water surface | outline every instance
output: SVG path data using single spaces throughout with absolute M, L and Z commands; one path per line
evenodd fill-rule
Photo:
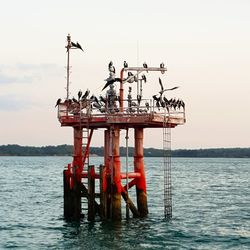
M 173 205 L 173 218 L 170 222 L 163 219 L 163 177 L 162 158 L 145 158 L 147 181 L 149 216 L 145 219 L 123 219 L 121 223 L 104 222 L 98 221 L 90 223 L 84 220 L 80 223 L 68 223 L 63 218 L 63 200 L 62 171 L 64 166 L 71 161 L 71 157 L 0 157 L 0 196 L 1 200 L 0 213 L 0 249 L 10 248 L 31 249 L 162 249 L 250 249 L 250 159 L 231 159 L 172 158 Z M 101 157 L 93 157 L 90 163 L 98 165 L 103 161 Z M 131 166 L 133 158 L 129 160 Z

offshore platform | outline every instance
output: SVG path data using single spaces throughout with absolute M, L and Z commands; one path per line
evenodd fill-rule
M 109 76 L 103 89 L 108 88 L 105 96 L 97 97 L 93 95 L 89 98 L 90 92 L 88 88 L 84 94 L 79 91 L 78 100 L 69 98 L 69 62 L 71 49 L 82 49 L 79 43 L 73 43 L 69 34 L 67 40 L 67 96 L 64 100 L 58 99 L 56 106 L 58 106 L 58 118 L 61 126 L 73 127 L 73 161 L 67 165 L 63 172 L 64 188 L 64 215 L 66 219 L 78 220 L 86 215 L 89 221 L 94 221 L 97 215 L 100 219 L 122 220 L 122 197 L 126 205 L 126 219 L 131 212 L 134 217 L 146 217 L 148 213 L 147 195 L 143 148 L 144 128 L 163 128 L 163 158 L 164 192 L 164 210 L 165 218 L 172 218 L 171 167 L 171 129 L 185 123 L 185 104 L 181 99 L 166 99 L 164 92 L 178 88 L 164 89 L 159 77 L 160 91 L 150 99 L 142 99 L 143 84 L 146 80 L 145 73 L 156 72 L 164 74 L 167 70 L 163 63 L 158 67 L 150 67 L 145 63 L 140 67 L 129 67 L 125 61 L 119 77 L 115 77 L 115 69 L 111 61 L 108 67 Z M 90 147 L 93 134 L 96 129 L 104 130 L 103 140 L 104 150 L 103 165 L 90 165 Z M 128 130 L 134 130 L 134 162 L 133 171 L 128 172 Z M 120 160 L 120 134 L 123 129 L 126 134 L 126 162 L 123 167 Z M 128 86 L 128 82 L 137 89 L 137 95 L 135 99 L 132 98 L 132 88 L 128 87 L 127 98 L 124 98 L 124 87 Z M 119 93 L 115 92 L 114 83 L 119 83 Z M 135 186 L 134 196 L 130 195 L 133 191 Z M 137 201 L 132 201 L 135 196 Z

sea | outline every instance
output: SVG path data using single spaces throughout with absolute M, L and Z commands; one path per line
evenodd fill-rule
M 146 219 L 125 218 L 124 208 L 122 222 L 102 221 L 98 219 L 94 222 L 89 222 L 84 218 L 79 222 L 66 222 L 63 216 L 63 167 L 72 161 L 71 157 L 56 157 L 0 157 L 0 249 L 136 249 L 250 249 L 250 159 L 244 158 L 172 158 L 172 182 L 173 216 L 171 220 L 166 220 L 164 216 L 163 191 L 163 160 L 159 158 L 145 158 L 145 164 L 147 179 L 147 189 L 149 213 Z M 91 163 L 97 166 L 104 160 L 100 157 L 91 157 Z M 133 163 L 133 158 L 129 158 L 129 169 Z M 122 157 L 122 168 L 125 164 L 125 159 Z

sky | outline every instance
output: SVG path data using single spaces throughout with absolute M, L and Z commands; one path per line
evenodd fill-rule
M 250 0 L 182 0 L 128 1 L 110 0 L 105 1 L 63 0 L 24 1 L 12 0 L 1 3 L 0 80 L 0 144 L 15 144 L 36 146 L 72 144 L 72 127 L 61 127 L 57 119 L 57 111 L 54 107 L 57 99 L 66 97 L 66 52 L 65 48 L 67 33 L 71 34 L 72 40 L 81 44 L 85 52 L 74 50 L 71 57 L 70 96 L 76 96 L 79 89 L 84 91 L 88 88 L 99 95 L 108 75 L 107 66 L 112 59 L 117 71 L 121 70 L 124 59 L 132 66 L 141 66 L 145 60 L 149 66 L 157 66 L 163 61 L 168 69 L 167 73 L 160 76 L 165 86 L 181 86 L 178 90 L 171 92 L 169 96 L 183 99 L 186 104 L 186 124 L 172 129 L 172 149 L 187 148 L 250 147 L 250 117 L 249 113 L 250 103 Z M 162 148 L 162 129 L 146 129 L 144 146 Z M 149 73 L 144 92 L 145 98 L 149 98 L 159 90 L 158 73 Z M 103 130 L 94 132 L 93 146 L 103 146 Z M 125 131 L 121 131 L 121 139 L 124 144 Z M 131 133 L 129 143 L 133 143 Z

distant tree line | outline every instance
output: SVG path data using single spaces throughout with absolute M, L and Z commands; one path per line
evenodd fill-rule
M 13 144 L 15 145 L 4 145 L 0 146 L 0 156 L 71 156 L 73 152 L 73 146 L 71 145 L 45 146 L 40 147 L 26 146 L 22 146 Z M 218 157 L 227 158 L 231 157 L 234 158 L 250 158 L 250 148 L 212 148 L 210 149 L 184 149 L 172 150 L 171 154 L 173 158 L 174 157 L 202 157 L 207 158 L 209 157 L 214 158 Z M 144 148 L 144 157 L 163 157 L 163 149 L 148 148 Z M 103 156 L 104 148 L 102 147 L 90 147 L 90 154 L 98 156 Z M 126 147 L 120 147 L 120 153 L 121 157 L 126 155 Z M 129 146 L 128 151 L 128 155 L 133 157 L 133 148 Z

